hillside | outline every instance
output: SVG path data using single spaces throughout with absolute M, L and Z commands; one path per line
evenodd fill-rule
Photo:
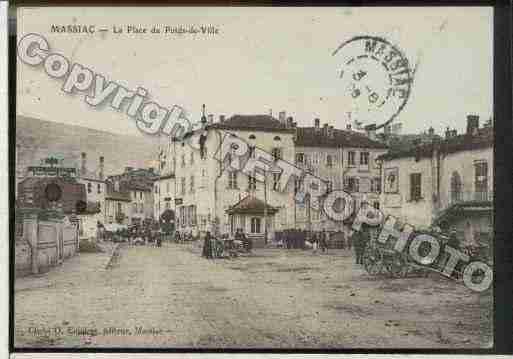
M 91 129 L 84 127 L 46 121 L 22 116 L 18 116 L 16 124 L 16 140 L 17 148 L 16 171 L 18 175 L 24 172 L 27 166 L 39 165 L 41 159 L 53 154 L 64 158 L 63 166 L 80 167 L 80 157 L 82 152 L 87 152 L 87 165 L 88 171 L 97 171 L 100 156 L 105 156 L 105 175 L 120 174 L 126 166 L 146 168 L 150 166 L 150 161 L 156 159 L 158 148 L 158 137 L 150 138 L 115 134 Z

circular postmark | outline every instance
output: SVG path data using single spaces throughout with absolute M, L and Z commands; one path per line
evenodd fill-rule
M 401 50 L 383 38 L 370 36 L 357 36 L 343 43 L 331 54 L 337 57 L 338 71 L 338 77 L 343 86 L 344 103 L 350 107 L 346 109 L 347 119 L 362 127 L 371 126 L 377 129 L 389 124 L 396 117 L 406 104 L 410 95 L 413 78 L 413 73 L 408 60 Z

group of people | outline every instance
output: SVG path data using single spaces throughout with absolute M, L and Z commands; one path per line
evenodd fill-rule
M 210 231 L 206 232 L 204 237 L 202 253 L 202 257 L 209 259 L 213 259 L 222 256 L 225 251 L 229 253 L 235 251 L 236 245 L 235 243 L 241 243 L 243 248 L 246 253 L 251 253 L 253 245 L 251 239 L 247 237 L 240 227 L 236 232 L 232 238 L 227 234 L 223 235 L 222 238 L 216 238 L 212 235 Z

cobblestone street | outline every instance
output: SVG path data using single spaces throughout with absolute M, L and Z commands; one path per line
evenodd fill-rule
M 491 306 L 490 294 L 477 294 L 459 284 L 435 275 L 425 278 L 392 279 L 371 277 L 355 263 L 349 251 L 337 250 L 326 254 L 313 254 L 309 251 L 276 249 L 259 249 L 252 256 L 233 259 L 206 260 L 200 257 L 198 244 L 184 245 L 165 243 L 163 248 L 122 246 L 119 258 L 109 270 L 105 268 L 110 253 L 80 254 L 44 275 L 17 279 L 15 294 L 15 346 L 20 347 L 120 347 L 299 348 L 379 348 L 402 347 L 445 348 L 473 348 L 491 345 L 491 314 L 485 309 Z

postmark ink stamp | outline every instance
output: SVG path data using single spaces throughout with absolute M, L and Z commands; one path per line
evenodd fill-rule
M 363 126 L 373 126 L 377 129 L 382 127 L 394 120 L 406 104 L 410 96 L 413 79 L 413 72 L 407 58 L 399 48 L 383 38 L 371 36 L 358 36 L 342 43 L 331 55 L 338 57 L 337 62 L 341 65 L 338 69 L 338 75 L 344 90 L 342 94 L 351 104 L 351 109 L 347 112 L 349 120 Z

